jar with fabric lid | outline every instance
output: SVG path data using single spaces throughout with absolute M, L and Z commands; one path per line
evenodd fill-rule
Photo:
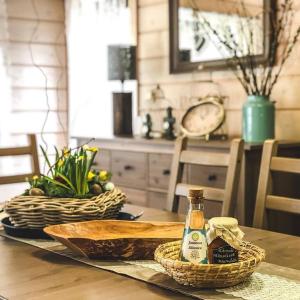
M 209 264 L 224 264 L 238 262 L 238 251 L 241 250 L 241 241 L 244 235 L 244 233 L 240 230 L 238 226 L 238 222 L 235 218 L 223 217 L 215 217 L 208 221 L 209 230 L 207 231 L 208 253 Z

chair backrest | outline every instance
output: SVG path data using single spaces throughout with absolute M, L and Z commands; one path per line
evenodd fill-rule
M 188 192 L 188 189 L 195 186 L 182 183 L 184 164 L 192 164 L 216 167 L 227 167 L 227 172 L 225 185 L 224 189 L 201 186 L 204 190 L 204 195 L 207 200 L 210 200 L 222 202 L 222 209 L 221 216 L 233 216 L 235 207 L 242 160 L 243 154 L 243 140 L 239 139 L 235 139 L 232 141 L 229 153 L 210 152 L 187 150 L 187 144 L 188 140 L 187 137 L 179 137 L 176 141 L 172 165 L 169 188 L 168 194 L 167 209 L 178 213 L 179 199 L 180 196 L 186 196 Z
M 24 182 L 26 177 L 30 178 L 31 177 L 40 174 L 38 154 L 37 148 L 36 137 L 34 134 L 30 134 L 29 136 L 28 134 L 28 141 L 30 143 L 26 146 L 18 147 L 4 148 L 0 148 L 0 157 L 11 156 L 30 155 L 31 157 L 31 171 L 30 173 L 14 175 L 6 176 L 0 176 L 0 184 L 8 184 Z
M 300 158 L 295 158 L 281 157 L 277 156 L 278 146 L 278 141 L 274 140 L 268 140 L 264 142 L 258 185 L 255 210 L 254 215 L 253 226 L 259 228 L 265 228 L 267 223 L 266 216 L 267 210 L 273 210 L 297 214 L 300 214 L 300 199 L 296 199 L 288 197 L 278 196 L 272 195 L 272 172 L 276 171 L 290 173 L 300 174 Z

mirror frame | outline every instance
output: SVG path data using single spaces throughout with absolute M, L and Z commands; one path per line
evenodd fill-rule
M 212 60 L 208 61 L 200 62 L 183 62 L 179 61 L 179 39 L 178 18 L 179 0 L 169 0 L 169 70 L 171 74 L 181 73 L 185 73 L 197 71 L 207 71 L 224 69 L 228 68 L 228 63 L 229 59 Z M 263 26 L 264 36 L 263 40 L 264 44 L 264 53 L 259 55 L 254 56 L 257 64 L 264 64 L 267 62 L 269 55 L 271 38 L 272 38 L 270 30 L 270 20 L 265 12 L 263 20 Z M 271 11 L 275 12 L 276 4 L 276 0 L 264 0 L 264 11 L 266 12 Z

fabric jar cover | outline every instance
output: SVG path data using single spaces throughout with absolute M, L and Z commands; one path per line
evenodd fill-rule
M 207 239 L 208 245 L 210 245 L 212 241 L 216 239 L 218 237 L 225 241 L 227 243 L 232 247 L 237 250 L 241 250 L 241 241 L 244 236 L 244 234 L 240 229 L 238 226 L 238 222 L 237 219 L 228 217 L 214 217 L 208 221 L 209 228 L 207 232 Z

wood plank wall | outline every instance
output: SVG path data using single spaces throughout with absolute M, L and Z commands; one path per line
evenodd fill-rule
M 39 143 L 41 143 L 41 132 L 48 108 L 47 101 L 47 96 L 49 102 L 50 110 L 47 123 L 45 127 L 45 133 L 44 137 L 50 147 L 55 144 L 59 147 L 66 144 L 67 140 L 68 99 L 67 86 L 66 52 L 64 0 L 7 0 L 8 27 L 10 42 L 10 57 L 11 63 L 10 72 L 12 79 L 12 114 L 11 127 L 13 134 L 18 142 L 24 139 L 24 134 L 30 132 L 37 133 Z M 45 78 L 45 74 L 47 78 L 47 84 Z
M 138 52 L 139 66 L 139 111 L 142 115 L 149 111 L 153 118 L 155 130 L 161 130 L 162 126 L 162 119 L 164 115 L 164 108 L 168 105 L 168 101 L 161 101 L 154 103 L 149 100 L 149 91 L 159 83 L 164 91 L 166 96 L 175 109 L 175 115 L 177 118 L 177 124 L 190 103 L 190 97 L 204 96 L 208 94 L 221 92 L 229 98 L 226 102 L 227 119 L 226 124 L 227 131 L 230 136 L 237 136 L 241 135 L 241 109 L 246 97 L 245 93 L 230 71 L 204 72 L 190 73 L 175 75 L 170 75 L 169 72 L 168 0 L 138 0 L 138 7 L 139 21 L 138 36 L 139 48 Z M 276 103 L 276 137 L 280 139 L 300 139 L 300 122 L 298 121 L 300 117 L 300 43 L 298 43 L 284 69 L 280 79 L 272 94 L 272 98 Z M 300 24 L 300 0 L 295 0 L 295 24 Z M 214 83 L 206 82 L 212 79 Z

